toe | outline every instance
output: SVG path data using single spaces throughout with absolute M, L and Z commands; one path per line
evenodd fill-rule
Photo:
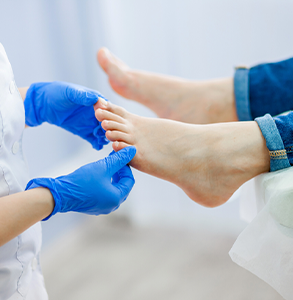
M 97 55 L 97 59 L 100 65 L 106 73 L 108 73 L 109 59 L 107 53 L 110 51 L 106 48 L 102 48 L 98 51 Z
M 124 124 L 113 121 L 104 120 L 103 122 L 102 120 L 102 125 L 103 129 L 107 131 L 112 130 L 110 131 L 116 130 L 122 132 L 127 133 L 129 132 L 129 128 Z
M 112 147 L 115 152 L 119 151 L 129 146 L 131 146 L 131 145 L 124 142 L 119 142 L 117 141 L 113 143 Z
M 125 119 L 124 119 L 118 115 L 115 114 L 106 110 L 100 109 L 100 108 L 96 110 L 95 115 L 98 120 L 99 121 L 101 122 L 105 120 L 112 121 L 113 121 L 124 124 L 125 123 Z
M 103 48 L 98 51 L 97 56 L 98 61 L 100 65 L 106 73 L 108 75 L 108 79 L 111 86 L 117 93 L 123 96 L 126 96 L 128 92 L 129 80 L 128 76 L 127 75 L 129 68 L 126 64 L 113 55 L 108 49 L 104 48 Z
M 133 140 L 132 136 L 126 133 L 118 131 L 112 130 L 114 131 L 107 131 L 106 134 L 106 138 L 111 141 L 113 142 L 115 141 L 119 141 L 127 143 L 131 145 L 133 145 Z
M 113 113 L 122 117 L 126 117 L 126 116 L 128 112 L 123 108 L 112 103 L 109 103 L 107 109 L 109 111 Z
M 100 97 L 99 97 L 98 101 L 94 106 L 94 110 L 96 110 L 100 108 L 101 109 L 107 109 L 108 103 L 106 100 Z

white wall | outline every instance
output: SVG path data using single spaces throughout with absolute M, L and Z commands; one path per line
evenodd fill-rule
M 291 38 L 293 2 L 289 0 L 248 0 L 244 1 L 222 0 L 147 0 L 82 0 L 32 0 L 22 1 L 18 0 L 1 2 L 0 19 L 0 40 L 5 47 L 14 69 L 17 85 L 22 86 L 37 81 L 62 80 L 82 84 L 99 90 L 112 101 L 117 103 L 138 114 L 154 117 L 153 113 L 140 105 L 122 99 L 110 90 L 105 76 L 96 64 L 95 53 L 100 46 L 107 46 L 118 56 L 135 68 L 179 76 L 191 79 L 204 79 L 233 75 L 233 67 L 240 63 L 250 65 L 260 62 L 284 59 L 293 55 L 293 39 Z M 176 187 L 170 184 L 135 171 L 137 184 L 127 202 L 116 212 L 129 215 L 134 222 L 141 225 L 147 225 L 156 223 L 177 226 L 199 226 L 203 223 L 217 230 L 242 227 L 242 223 L 238 221 L 238 202 L 236 201 L 212 210 L 203 208 L 192 202 Z M 64 131 L 49 125 L 25 130 L 25 149 L 32 177 L 37 176 L 64 173 L 88 161 L 103 157 L 110 151 L 110 147 L 100 153 L 96 153 L 84 142 Z M 75 215 L 64 218 L 60 215 L 46 224 L 49 232 L 52 226 L 62 227 L 65 219 L 68 227 L 76 219 Z M 69 154 L 73 155 L 68 163 Z

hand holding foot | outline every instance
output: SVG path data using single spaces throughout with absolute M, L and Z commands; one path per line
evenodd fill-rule
M 137 150 L 136 156 L 131 162 L 131 166 L 141 171 L 174 183 L 184 190 L 191 199 L 200 204 L 209 207 L 214 207 L 225 203 L 241 185 L 258 174 L 269 171 L 270 158 L 266 143 L 256 122 L 227 123 L 207 125 L 193 125 L 169 120 L 146 118 L 129 113 L 124 109 L 111 103 L 104 104 L 99 100 L 95 107 L 97 119 L 102 122 L 102 126 L 106 131 L 106 137 L 113 142 L 113 149 L 117 151 L 130 145 L 134 145 Z
M 97 57 L 99 63 L 108 76 L 110 85 L 120 95 L 129 99 L 134 100 L 148 107 L 152 110 L 160 117 L 195 124 L 201 124 L 236 121 L 238 120 L 236 112 L 233 87 L 233 79 L 231 78 L 207 81 L 196 81 L 184 80 L 179 78 L 133 70 L 120 60 L 111 54 L 108 49 L 103 48 L 99 50 Z

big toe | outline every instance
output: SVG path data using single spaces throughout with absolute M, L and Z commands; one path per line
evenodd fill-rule
M 100 65 L 103 69 L 108 75 L 121 75 L 121 73 L 125 72 L 128 70 L 128 66 L 123 62 L 116 57 L 106 48 L 102 48 L 98 51 L 97 55 L 97 59 Z
M 110 51 L 106 48 L 102 48 L 98 51 L 97 55 L 97 59 L 100 65 L 106 73 L 108 73 L 109 65 L 111 62 L 111 55 Z
M 98 51 L 97 58 L 99 63 L 108 76 L 109 82 L 114 90 L 119 94 L 125 97 L 127 96 L 129 87 L 129 78 L 128 73 L 129 67 L 124 63 L 116 57 L 106 48 L 103 48 Z

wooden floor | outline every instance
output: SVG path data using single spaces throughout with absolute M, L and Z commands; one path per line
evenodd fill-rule
M 135 228 L 124 219 L 104 217 L 90 219 L 77 229 L 73 231 L 60 241 L 57 246 L 47 246 L 42 258 L 42 264 L 47 288 L 51 300 L 87 300 L 91 299 L 108 300 L 211 300 L 283 300 L 273 289 L 256 277 L 233 263 L 228 256 L 228 252 L 236 238 L 203 231 L 200 227 L 197 231 L 178 230 L 157 228 Z

